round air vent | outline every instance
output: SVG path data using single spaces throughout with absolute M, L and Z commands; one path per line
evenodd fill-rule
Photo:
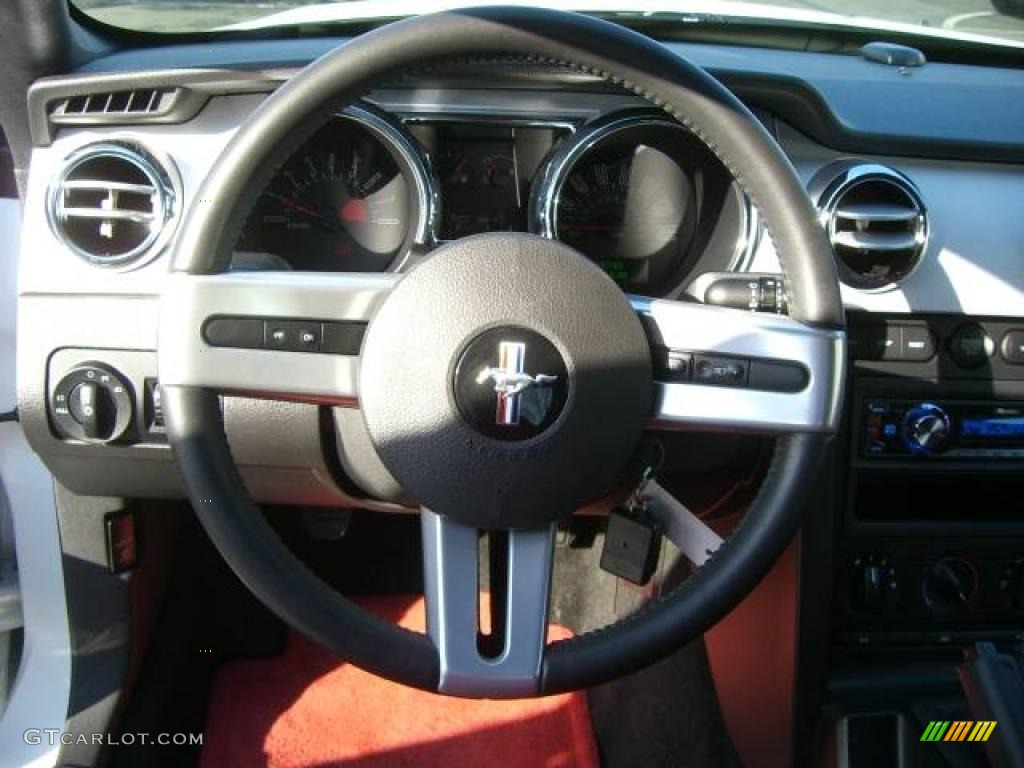
M 148 151 L 134 142 L 107 142 L 86 146 L 69 156 L 61 172 L 50 188 L 49 203 L 50 223 L 57 237 L 77 255 L 93 264 L 110 267 L 136 266 L 158 254 L 172 234 L 178 213 L 178 186 L 169 163 L 159 161 Z
M 859 289 L 881 289 L 897 283 L 908 275 L 918 263 L 924 253 L 928 232 L 927 214 L 918 192 L 910 180 L 891 168 L 878 165 L 853 165 L 845 168 L 836 175 L 831 176 L 819 198 L 819 210 L 838 261 L 841 280 Z

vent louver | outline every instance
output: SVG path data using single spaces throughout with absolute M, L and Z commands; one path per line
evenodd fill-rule
M 918 192 L 909 179 L 891 168 L 877 165 L 856 165 L 846 169 L 830 181 L 819 201 L 822 220 L 839 264 L 840 277 L 849 285 L 863 289 L 878 289 L 890 286 L 905 278 L 919 262 L 927 242 L 928 227 L 927 214 Z
M 170 236 L 177 213 L 175 187 L 165 164 L 161 163 L 140 146 L 122 141 L 90 145 L 71 155 L 50 190 L 49 209 L 51 225 L 57 237 L 79 256 L 96 265 L 121 267 L 138 263 L 145 258 L 155 256 Z
M 180 88 L 138 88 L 123 90 L 76 95 L 52 102 L 50 113 L 51 120 L 56 123 L 72 123 L 85 121 L 130 119 L 169 113 L 173 108 L 178 97 Z

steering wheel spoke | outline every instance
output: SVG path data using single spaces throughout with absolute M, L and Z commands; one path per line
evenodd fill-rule
M 504 551 L 490 553 L 504 563 L 504 577 L 498 590 L 492 575 L 491 601 L 498 614 L 491 623 L 491 637 L 499 642 L 485 650 L 480 635 L 479 529 L 424 509 L 421 514 L 428 633 L 437 648 L 440 665 L 439 692 L 469 697 L 523 697 L 537 694 L 548 626 L 555 524 L 536 529 L 503 532 L 491 541 L 500 543 Z
M 162 314 L 160 332 L 162 349 L 160 377 L 162 385 L 197 386 L 219 391 L 312 402 L 353 403 L 357 398 L 359 347 L 364 327 L 399 277 L 391 274 L 319 273 L 276 271 L 241 271 L 207 275 L 172 274 L 168 280 L 165 306 L 175 308 Z
M 776 434 L 799 432 L 830 433 L 837 427 L 841 402 L 845 338 L 843 331 L 812 326 L 784 317 L 676 301 L 634 298 L 630 301 L 645 323 L 652 344 L 656 385 L 654 410 L 649 427 L 669 429 L 680 428 L 738 430 Z

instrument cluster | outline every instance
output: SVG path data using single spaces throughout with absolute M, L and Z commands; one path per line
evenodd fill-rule
M 561 240 L 597 264 L 626 291 L 645 296 L 676 296 L 696 272 L 739 269 L 752 252 L 757 233 L 756 213 L 727 170 L 692 132 L 662 113 L 643 109 L 619 112 L 582 124 L 493 119 L 411 118 L 404 122 L 375 108 L 361 104 L 336 115 L 289 158 L 263 190 L 244 227 L 236 249 L 236 268 L 282 268 L 316 271 L 401 271 L 412 253 L 425 254 L 442 242 L 489 231 L 523 231 Z

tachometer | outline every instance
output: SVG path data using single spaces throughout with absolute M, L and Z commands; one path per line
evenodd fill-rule
M 728 240 L 738 244 L 746 231 L 744 199 L 732 193 L 732 178 L 720 163 L 692 133 L 664 116 L 641 112 L 627 112 L 600 119 L 582 129 L 552 155 L 531 201 L 531 222 L 535 232 L 561 240 L 594 261 L 627 291 L 658 297 L 679 290 L 686 277 L 707 254 L 719 269 L 729 268 L 719 255 L 729 249 Z
M 694 213 L 694 192 L 690 180 L 677 164 L 658 150 L 641 145 L 601 152 L 576 166 L 563 185 L 556 212 L 557 230 L 560 239 L 590 257 L 618 282 L 629 289 L 662 284 L 676 271 L 680 249 L 687 245 L 693 231 Z
M 277 173 L 262 192 L 239 241 L 239 250 L 271 253 L 285 260 L 293 269 L 332 271 L 386 271 L 406 253 L 422 227 L 425 211 L 419 210 L 430 201 L 414 155 L 398 129 L 364 108 L 356 108 L 334 118 L 302 145 Z

